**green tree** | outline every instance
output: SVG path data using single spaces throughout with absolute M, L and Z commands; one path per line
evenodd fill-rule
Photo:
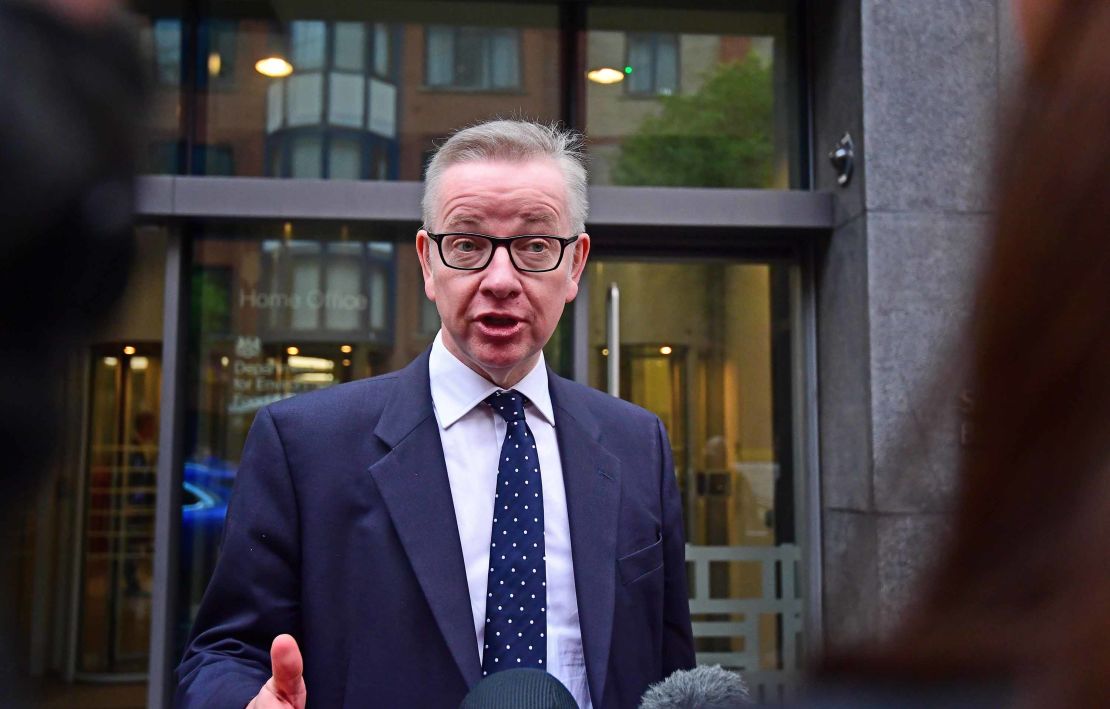
M 613 173 L 615 184 L 662 186 L 694 186 L 748 188 L 767 187 L 773 175 L 773 90 L 771 72 L 753 52 L 743 60 L 718 65 L 696 93 L 660 97 L 662 112 L 644 120 L 637 131 L 624 139 Z

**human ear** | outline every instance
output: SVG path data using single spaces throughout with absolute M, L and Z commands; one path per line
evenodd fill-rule
M 435 293 L 434 280 L 430 263 L 431 257 L 432 242 L 425 229 L 421 229 L 417 233 L 415 242 L 415 246 L 420 264 L 424 281 L 424 291 L 429 300 L 435 302 Z
M 579 236 L 578 240 L 574 243 L 573 247 L 572 264 L 570 276 L 575 283 L 579 282 L 584 270 L 590 249 L 590 238 L 588 234 L 583 232 Z
M 571 259 L 572 263 L 567 285 L 566 302 L 568 303 L 572 301 L 576 298 L 579 287 L 579 283 L 584 271 L 590 248 L 590 239 L 589 235 L 583 232 L 573 246 L 573 251 Z

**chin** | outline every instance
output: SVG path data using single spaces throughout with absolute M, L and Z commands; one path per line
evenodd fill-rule
M 524 346 L 513 344 L 509 345 L 493 346 L 484 344 L 474 348 L 469 353 L 473 361 L 484 370 L 502 372 L 511 370 L 531 357 L 534 353 Z

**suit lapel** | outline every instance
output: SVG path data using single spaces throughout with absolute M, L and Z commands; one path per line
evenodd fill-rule
M 399 373 L 394 395 L 384 408 L 375 432 L 393 450 L 370 467 L 369 472 L 375 481 L 438 626 L 468 686 L 477 682 L 481 674 L 468 587 L 457 525 L 438 427 L 433 411 L 428 376 L 428 356 L 426 352 Z
M 600 444 L 601 430 L 596 419 L 573 389 L 574 385 L 549 371 L 549 385 L 556 414 L 556 431 L 566 492 L 576 590 L 588 684 L 594 706 L 602 706 L 613 627 L 616 544 L 620 497 L 620 462 Z

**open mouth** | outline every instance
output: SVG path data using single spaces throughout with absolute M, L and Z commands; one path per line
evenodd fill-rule
M 514 326 L 519 321 L 516 319 L 511 317 L 501 316 L 494 316 L 493 315 L 480 317 L 480 322 L 484 325 L 495 328 L 506 328 Z

